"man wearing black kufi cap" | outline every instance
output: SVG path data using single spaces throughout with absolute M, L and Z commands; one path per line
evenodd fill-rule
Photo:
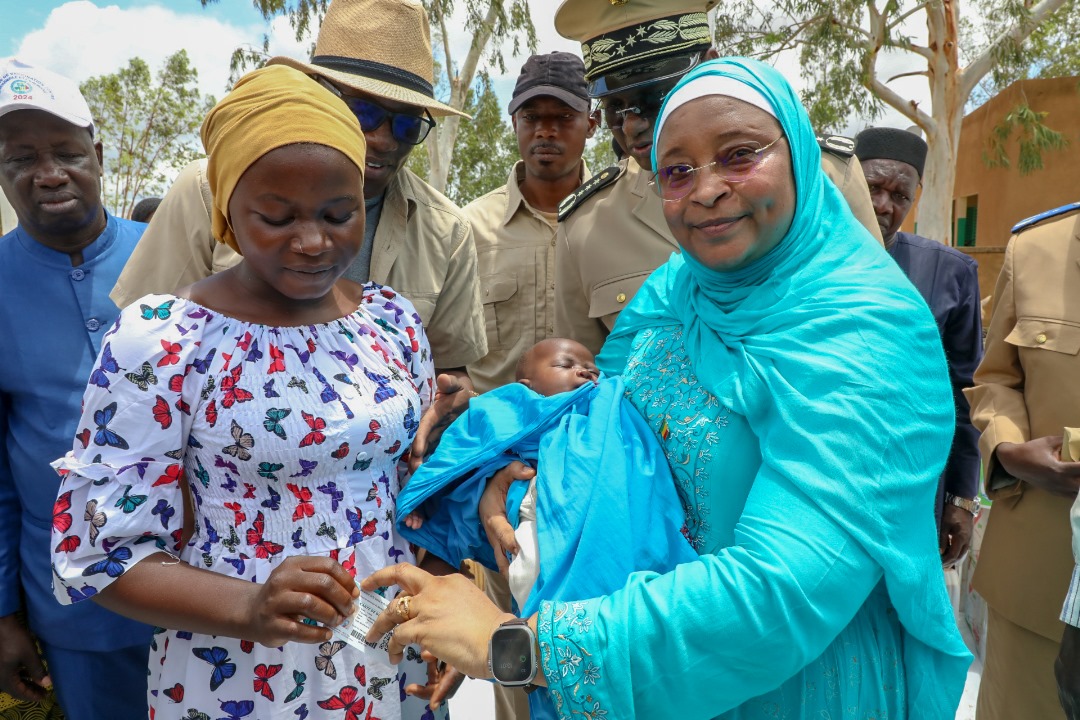
M 925 164 L 928 148 L 923 138 L 905 130 L 890 128 L 868 128 L 856 137 L 855 153 L 861 162 L 886 248 L 926 301 L 936 319 L 948 362 L 956 409 L 956 429 L 950 454 L 939 485 L 936 509 L 943 565 L 952 566 L 968 548 L 972 536 L 975 514 L 979 511 L 978 494 L 979 468 L 978 433 L 970 422 L 968 403 L 962 391 L 972 385 L 972 376 L 982 357 L 981 309 L 976 261 L 971 257 L 940 242 L 898 230 L 912 206 Z

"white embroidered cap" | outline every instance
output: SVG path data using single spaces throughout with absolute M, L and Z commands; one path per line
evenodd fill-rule
M 48 70 L 25 63 L 15 58 L 0 61 L 0 117 L 18 110 L 42 110 L 79 127 L 88 128 L 93 135 L 94 125 L 90 109 L 77 84 L 70 79 Z

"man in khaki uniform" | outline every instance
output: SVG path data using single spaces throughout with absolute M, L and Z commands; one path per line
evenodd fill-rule
M 582 155 L 586 141 L 593 135 L 598 121 L 590 114 L 582 60 L 567 52 L 531 56 L 522 68 L 508 108 L 514 126 L 522 159 L 512 169 L 507 184 L 477 199 L 465 208 L 476 241 L 489 351 L 484 358 L 468 366 L 469 375 L 480 393 L 515 381 L 517 360 L 531 345 L 552 336 L 554 321 L 554 268 L 558 205 L 589 176 Z M 496 720 L 526 720 L 529 716 L 527 696 L 523 690 L 495 686 Z M 510 610 L 510 592 L 505 578 L 474 563 L 472 570 L 479 586 L 504 610 Z
M 467 380 L 463 367 L 483 357 L 487 351 L 476 269 L 476 253 L 469 225 L 459 208 L 404 167 L 407 156 L 435 124 L 431 116 L 465 115 L 435 100 L 432 86 L 433 66 L 427 17 L 420 4 L 406 0 L 334 0 L 327 10 L 310 64 L 279 56 L 269 63 L 293 66 L 337 92 L 357 116 L 368 143 L 364 191 L 368 225 L 361 253 L 344 277 L 360 282 L 375 281 L 403 293 L 415 306 L 427 331 L 437 369 Z M 121 308 L 150 292 L 170 292 L 239 262 L 239 256 L 212 236 L 209 221 L 210 191 L 205 175 L 205 159 L 186 166 L 164 199 L 110 296 Z
M 585 143 L 595 132 L 596 120 L 590 116 L 582 59 L 567 52 L 531 56 L 524 64 L 508 108 L 517 137 L 521 158 L 511 171 L 507 184 L 477 199 L 465 208 L 476 242 L 489 352 L 484 358 L 468 366 L 469 373 L 480 393 L 514 381 L 517 361 L 530 346 L 554 335 L 554 269 L 558 206 L 564 198 L 578 188 L 588 174 L 582 155 Z
M 596 0 L 565 0 L 556 12 L 555 25 L 561 36 L 581 42 L 590 95 L 601 100 L 605 122 L 627 155 L 619 164 L 594 176 L 560 206 L 560 225 L 556 257 L 556 304 L 555 335 L 577 339 L 593 352 L 598 352 L 620 313 L 649 275 L 679 249 L 663 217 L 661 200 L 649 187 L 653 125 L 665 96 L 685 73 L 701 61 L 718 56 L 712 45 L 707 13 L 718 0 L 626 0 L 622 3 Z M 880 241 L 880 232 L 860 164 L 853 158 L 854 144 L 850 139 L 832 136 L 819 138 L 825 172 L 843 193 L 857 219 Z
M 1037 216 L 1014 226 L 994 295 L 995 303 L 987 334 L 984 358 L 974 376 L 974 387 L 965 391 L 971 403 L 971 421 L 981 431 L 980 446 L 989 497 L 994 501 L 972 583 L 989 607 L 987 647 L 977 707 L 978 720 L 1033 718 L 1048 720 L 1062 717 L 1053 670 L 1064 627 L 1060 617 L 1074 564 L 1070 548 L 1070 507 L 1080 488 L 1080 463 L 1061 461 L 1062 428 L 1080 426 L 1080 272 L 1080 207 L 1078 203 Z

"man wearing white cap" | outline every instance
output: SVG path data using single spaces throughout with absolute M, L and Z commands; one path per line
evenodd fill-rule
M 40 700 L 51 683 L 68 719 L 146 719 L 146 665 L 152 629 L 90 603 L 64 608 L 52 597 L 50 529 L 70 526 L 72 513 L 94 512 L 91 508 L 74 508 L 57 499 L 59 479 L 49 463 L 71 449 L 84 388 L 95 367 L 103 337 L 120 312 L 107 295 L 146 226 L 111 216 L 101 204 L 102 144 L 94 141 L 94 127 L 87 103 L 72 80 L 14 60 L 0 61 L 0 187 L 14 208 L 19 225 L 0 239 L 0 333 L 5 339 L 4 361 L 0 363 L 0 689 L 22 700 Z M 29 633 L 15 618 L 24 598 L 30 627 Z M 48 666 L 47 676 L 33 639 L 38 639 Z M 100 542 L 108 542 L 108 531 L 103 527 Z M 91 436 L 76 441 L 95 442 Z

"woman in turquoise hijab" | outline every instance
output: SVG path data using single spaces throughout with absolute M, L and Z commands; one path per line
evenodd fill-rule
M 670 93 L 657 121 L 654 145 L 655 188 L 664 202 L 665 217 L 683 251 L 655 272 L 622 314 L 598 361 L 606 374 L 623 374 L 629 397 L 658 435 L 675 477 L 699 559 L 666 574 L 634 573 L 622 589 L 606 597 L 544 603 L 530 621 L 537 633 L 543 673 L 560 718 L 714 718 L 953 719 L 970 659 L 956 628 L 944 588 L 933 517 L 934 492 L 952 440 L 953 408 L 945 360 L 932 316 L 914 288 L 850 213 L 838 189 L 821 173 L 819 150 L 807 116 L 792 88 L 775 69 L 753 60 L 722 59 L 698 65 Z M 399 583 L 412 597 L 407 621 L 399 623 L 392 650 L 412 641 L 471 675 L 487 676 L 488 637 L 505 618 L 457 579 L 434 578 L 401 565 L 372 575 L 364 587 Z M 377 630 L 404 619 L 387 612 Z

